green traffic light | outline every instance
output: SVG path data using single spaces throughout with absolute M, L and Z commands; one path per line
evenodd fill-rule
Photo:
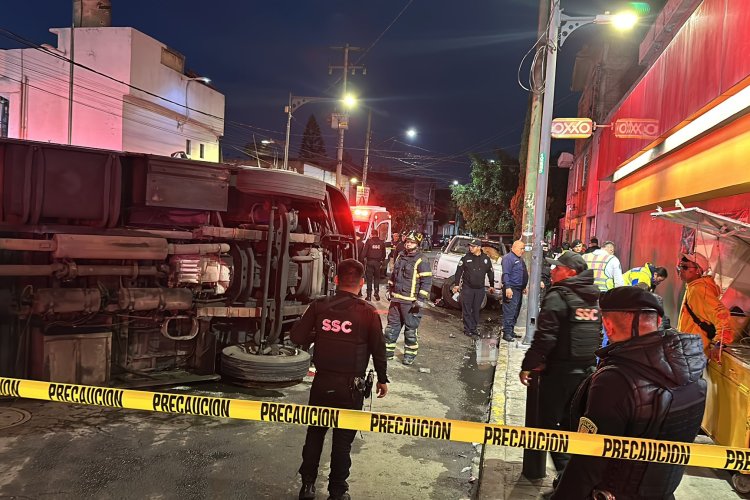
M 633 10 L 637 14 L 640 16 L 644 16 L 650 14 L 651 10 L 651 5 L 647 2 L 636 1 L 632 1 L 628 3 L 629 8 Z

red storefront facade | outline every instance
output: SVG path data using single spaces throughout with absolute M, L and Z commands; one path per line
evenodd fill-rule
M 673 270 L 681 247 L 682 227 L 653 218 L 649 215 L 660 205 L 666 210 L 674 208 L 676 198 L 687 206 L 696 206 L 748 222 L 746 209 L 750 204 L 750 122 L 750 12 L 746 0 L 704 0 L 695 9 L 663 51 L 608 117 L 610 128 L 597 130 L 591 148 L 590 181 L 586 196 L 586 212 L 600 240 L 610 239 L 616 242 L 624 268 L 643 265 L 647 261 L 670 268 L 670 278 L 660 288 L 669 314 L 674 315 L 682 287 Z M 729 288 L 724 297 L 725 304 L 750 309 L 750 291 Z M 643 45 L 650 44 L 649 38 L 665 27 L 654 26 Z

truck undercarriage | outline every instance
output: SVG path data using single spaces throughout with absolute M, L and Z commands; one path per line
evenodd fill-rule
M 286 342 L 286 332 L 312 299 L 331 293 L 337 263 L 354 255 L 354 229 L 344 194 L 324 182 L 287 171 L 237 167 L 187 160 L 4 139 L 0 146 L 0 371 L 4 375 L 70 382 L 110 384 L 110 378 L 155 380 L 159 373 L 178 370 L 213 375 L 219 359 L 223 375 L 240 380 L 283 382 L 300 379 L 308 369 L 309 357 Z

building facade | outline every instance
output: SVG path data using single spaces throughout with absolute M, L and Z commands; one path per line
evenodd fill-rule
M 76 27 L 71 41 L 71 28 L 57 28 L 50 31 L 57 35 L 57 47 L 46 45 L 36 48 L 0 50 L 0 134 L 7 137 L 66 144 L 70 127 L 70 143 L 81 146 L 165 155 L 183 152 L 193 159 L 220 161 L 219 140 L 224 132 L 224 96 L 201 79 L 185 74 L 185 56 L 131 27 Z M 72 86 L 70 68 L 71 44 L 74 48 Z M 69 113 L 71 97 L 73 104 Z
M 660 288 L 668 314 L 675 315 L 683 284 L 675 277 L 674 267 L 682 251 L 701 251 L 707 255 L 714 269 L 722 269 L 722 261 L 731 258 L 715 240 L 696 238 L 696 231 L 652 216 L 656 212 L 680 206 L 697 207 L 747 223 L 750 203 L 750 170 L 746 166 L 750 150 L 750 38 L 750 13 L 744 0 L 669 0 L 640 46 L 639 57 L 645 71 L 606 118 L 610 128 L 597 130 L 589 145 L 589 188 L 585 198 L 585 217 L 595 219 L 595 234 L 602 240 L 615 240 L 624 269 L 650 262 L 670 268 L 670 278 Z M 728 307 L 737 306 L 744 310 L 750 309 L 750 285 L 740 276 L 716 276 L 724 289 L 723 301 Z

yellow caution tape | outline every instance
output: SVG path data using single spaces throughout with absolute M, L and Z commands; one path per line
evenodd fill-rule
M 430 438 L 461 442 L 479 443 L 592 456 L 745 471 L 750 471 L 750 449 L 701 444 L 663 441 L 500 425 L 446 419 L 319 407 L 286 403 L 267 402 L 163 393 L 5 378 L 0 378 L 0 395 L 60 402 L 169 413 L 332 427 L 361 431 Z

